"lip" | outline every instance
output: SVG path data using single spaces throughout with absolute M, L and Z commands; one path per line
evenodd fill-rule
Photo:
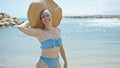
M 50 19 L 46 19 L 45 22 L 46 23 L 50 23 Z

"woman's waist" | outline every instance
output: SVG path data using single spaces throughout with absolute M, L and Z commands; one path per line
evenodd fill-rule
M 46 57 L 42 55 L 40 57 L 41 61 L 42 59 L 53 60 L 59 60 L 59 56 L 55 57 Z
M 57 57 L 59 55 L 59 51 L 61 50 L 58 49 L 42 49 L 42 54 L 44 57 L 53 58 Z

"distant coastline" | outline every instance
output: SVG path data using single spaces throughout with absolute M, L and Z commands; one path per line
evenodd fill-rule
M 81 16 L 62 16 L 65 18 L 119 18 L 120 20 L 120 15 L 85 15 Z
M 11 26 L 14 26 L 24 23 L 25 20 L 26 22 L 27 18 L 19 18 L 8 15 L 10 14 L 4 13 L 0 13 L 0 28 Z M 95 18 L 93 19 L 100 18 L 115 18 L 120 19 L 120 15 L 82 15 L 80 16 L 63 16 L 63 18 Z

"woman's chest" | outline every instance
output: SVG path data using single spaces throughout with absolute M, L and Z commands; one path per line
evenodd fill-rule
M 47 31 L 43 32 L 43 35 L 44 39 L 56 39 L 60 38 L 60 33 L 56 30 L 52 30 L 54 31 Z

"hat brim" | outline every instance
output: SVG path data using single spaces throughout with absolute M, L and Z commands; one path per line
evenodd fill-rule
M 27 14 L 29 22 L 31 27 L 36 28 L 42 28 L 43 26 L 43 25 L 40 19 L 40 12 L 45 9 L 48 9 L 52 14 L 52 25 L 53 27 L 57 27 L 60 23 L 62 16 L 62 11 L 60 7 L 52 0 L 45 0 L 45 2 L 40 1 L 38 2 L 32 2 L 29 7 Z

